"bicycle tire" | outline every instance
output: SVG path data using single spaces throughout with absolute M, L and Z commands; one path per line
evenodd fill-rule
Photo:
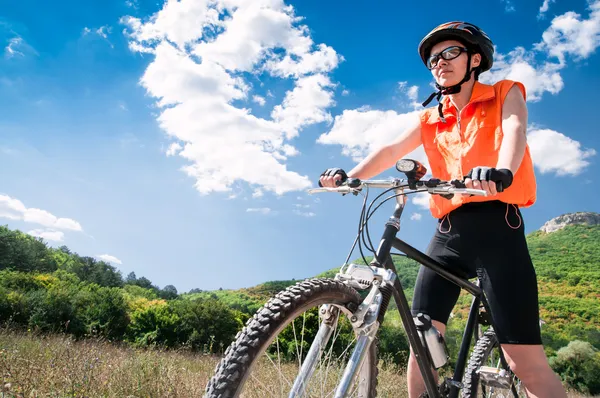
M 482 395 L 477 395 L 480 391 L 480 377 L 477 370 L 484 366 L 493 350 L 499 348 L 497 337 L 493 329 L 488 329 L 477 342 L 469 359 L 469 360 L 463 381 L 463 398 L 475 398 Z M 514 375 L 513 384 L 519 380 Z M 505 369 L 512 373 L 506 366 Z M 513 396 L 511 391 L 509 396 Z M 506 392 L 508 390 L 502 390 Z
M 227 349 L 223 358 L 216 367 L 213 377 L 209 380 L 205 392 L 204 398 L 232 398 L 237 397 L 253 365 L 279 333 L 299 315 L 309 309 L 325 304 L 333 304 L 346 307 L 358 306 L 362 299 L 356 290 L 338 281 L 331 279 L 314 278 L 300 282 L 280 292 L 272 298 L 250 318 L 243 329 L 237 334 L 236 339 Z M 377 377 L 378 373 L 377 364 L 377 338 L 371 345 L 363 366 L 360 372 L 368 372 L 367 394 L 362 396 L 369 398 L 376 397 Z

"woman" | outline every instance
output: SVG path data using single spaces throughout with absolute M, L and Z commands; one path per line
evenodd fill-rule
M 431 214 L 438 219 L 438 226 L 426 253 L 442 264 L 470 278 L 478 275 L 489 302 L 497 334 L 511 369 L 523 383 L 531 397 L 566 397 L 566 393 L 558 378 L 550 368 L 541 343 L 536 276 L 526 243 L 520 207 L 530 207 L 536 200 L 536 183 L 533 166 L 526 140 L 527 112 L 524 87 L 521 83 L 505 80 L 489 86 L 478 82 L 479 75 L 491 68 L 493 61 L 493 43 L 481 29 L 467 22 L 449 22 L 434 29 L 419 44 L 419 55 L 434 77 L 438 91 L 433 93 L 423 105 L 437 97 L 439 105 L 422 111 L 418 123 L 404 132 L 393 142 L 373 152 L 347 174 L 341 169 L 328 169 L 320 177 L 320 185 L 335 188 L 337 181 L 349 178 L 369 179 L 394 165 L 396 161 L 423 144 L 434 177 L 445 180 L 464 179 L 468 187 L 487 191 L 487 197 L 455 195 L 451 200 L 433 194 L 430 199 Z M 413 316 L 419 313 L 429 314 L 438 330 L 444 333 L 447 321 L 460 293 L 460 288 L 425 267 L 421 267 L 416 283 L 412 307 Z M 408 366 L 409 397 L 418 397 L 425 389 L 415 357 L 411 355 Z

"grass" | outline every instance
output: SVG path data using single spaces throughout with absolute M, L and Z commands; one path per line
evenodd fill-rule
M 43 336 L 0 330 L 0 373 L 1 377 L 0 394 L 1 398 L 66 397 L 200 397 L 220 357 L 191 353 L 186 351 L 135 349 L 104 341 L 90 340 L 76 341 L 62 335 Z M 380 365 L 378 397 L 406 397 L 406 377 L 403 369 L 393 366 Z M 578 394 L 569 397 L 583 397 Z

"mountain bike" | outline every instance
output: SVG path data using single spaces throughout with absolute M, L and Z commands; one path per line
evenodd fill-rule
M 485 195 L 483 190 L 469 189 L 460 181 L 443 181 L 435 178 L 423 179 L 426 170 L 418 161 L 403 159 L 396 162 L 396 169 L 406 175 L 405 179 L 369 180 L 348 179 L 336 188 L 313 188 L 309 193 L 332 192 L 364 196 L 358 232 L 346 261 L 333 278 L 314 278 L 299 282 L 278 293 L 251 317 L 225 352 L 206 388 L 205 398 L 252 397 L 376 397 L 378 373 L 378 334 L 390 301 L 393 297 L 412 351 L 427 388 L 422 397 L 461 397 L 524 396 L 518 378 L 511 372 L 495 334 L 489 307 L 478 278 L 474 283 L 454 273 L 423 253 L 396 237 L 400 229 L 400 219 L 407 202 L 407 195 L 422 192 L 449 198 L 456 194 Z M 473 296 L 452 375 L 438 382 L 433 371 L 449 364 L 450 355 L 443 336 L 424 313 L 413 317 L 391 255 L 403 255 L 431 269 L 462 288 Z M 367 222 L 383 204 L 392 199 L 396 201 L 393 213 L 387 222 L 377 248 L 372 245 Z M 357 244 L 364 264 L 348 262 Z M 367 206 L 368 192 L 372 187 L 384 190 Z M 374 254 L 373 260 L 367 263 L 362 246 Z M 402 253 L 392 252 L 393 247 Z

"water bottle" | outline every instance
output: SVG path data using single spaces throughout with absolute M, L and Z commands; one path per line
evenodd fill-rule
M 414 319 L 414 321 L 422 342 L 429 353 L 434 368 L 437 369 L 445 365 L 449 361 L 449 356 L 446 344 L 444 338 L 431 322 L 431 318 L 425 314 L 419 313 Z

